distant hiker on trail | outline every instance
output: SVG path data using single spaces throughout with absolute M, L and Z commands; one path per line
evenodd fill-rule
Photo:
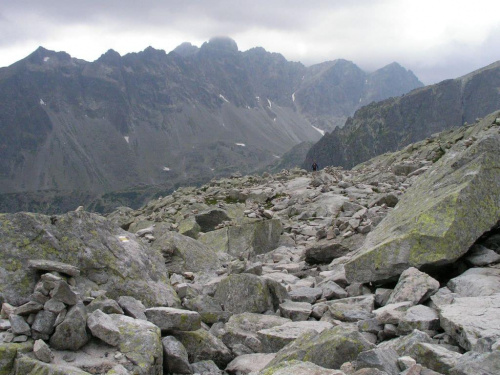
M 317 161 L 313 161 L 312 167 L 312 171 L 315 172 L 319 169 L 317 168 L 319 168 L 317 163 L 315 162 Z

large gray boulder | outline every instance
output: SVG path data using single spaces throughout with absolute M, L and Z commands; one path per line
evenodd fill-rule
M 199 272 L 214 273 L 220 266 L 216 252 L 209 247 L 194 239 L 184 235 L 174 232 L 167 232 L 155 240 L 152 247 L 162 253 L 165 259 L 166 266 L 169 272 L 173 273 L 194 272 Z
M 145 310 L 145 314 L 148 320 L 157 326 L 163 331 L 173 330 L 186 331 L 193 331 L 201 328 L 201 320 L 200 315 L 196 312 L 187 310 L 164 307 L 153 307 Z
M 84 305 L 81 302 L 70 308 L 64 319 L 64 321 L 57 326 L 54 333 L 50 339 L 50 346 L 59 350 L 71 350 L 76 351 L 86 344 L 90 338 L 86 330 L 87 324 L 87 316 Z
M 17 306 L 27 301 L 35 286 L 38 269 L 30 267 L 29 259 L 58 262 L 73 265 L 80 271 L 79 277 L 75 272 L 76 282 L 81 295 L 87 295 L 92 290 L 104 289 L 110 298 L 117 298 L 121 295 L 129 295 L 142 300 L 147 305 L 165 306 L 180 305 L 180 301 L 168 283 L 167 274 L 162 255 L 138 241 L 134 235 L 119 228 L 102 216 L 81 211 L 51 217 L 39 214 L 16 213 L 0 215 L 0 281 L 3 287 L 0 293 L 5 301 Z M 51 270 L 55 269 L 47 261 L 44 267 L 48 265 Z
M 231 275 L 220 282 L 215 293 L 214 298 L 223 306 L 225 311 L 229 311 L 237 314 L 245 312 L 262 313 L 272 308 L 272 296 L 265 279 L 251 274 L 238 274 Z
M 413 267 L 410 267 L 402 273 L 396 286 L 389 298 L 386 304 L 391 304 L 406 301 L 410 301 L 416 304 L 422 303 L 438 290 L 440 285 L 437 280 Z
M 279 363 L 270 367 L 266 367 L 266 368 L 257 374 L 262 375 L 302 375 L 306 374 L 321 375 L 345 375 L 343 371 L 338 370 L 330 369 L 319 366 L 311 362 L 307 361 L 289 360 L 291 361 L 287 361 Z
M 454 367 L 450 369 L 449 374 L 452 375 L 493 375 L 500 374 L 500 350 L 495 350 L 495 351 L 486 353 L 470 352 L 466 353 L 458 359 Z
M 492 294 L 500 293 L 500 268 L 471 268 L 459 276 L 452 279 L 448 282 L 447 286 L 452 292 L 457 294 L 462 297 L 472 297 L 494 295 Z
M 251 258 L 256 255 L 264 254 L 278 247 L 280 238 L 282 231 L 282 225 L 280 219 L 271 219 L 240 225 L 236 225 L 227 227 L 210 232 L 201 237 L 199 240 L 212 249 L 217 252 L 226 252 L 236 257 L 242 256 L 246 258 Z
M 467 147 L 463 142 L 459 142 L 454 146 L 407 190 L 397 205 L 367 238 L 364 244 L 357 253 L 345 266 L 347 276 L 350 281 L 371 282 L 393 278 L 409 267 L 435 266 L 453 262 L 466 253 L 472 244 L 485 232 L 491 229 L 497 222 L 500 215 L 500 170 L 498 166 L 500 162 L 500 136 L 496 128 L 491 128 L 478 135 L 479 139 Z
M 342 326 L 338 326 L 333 328 L 325 330 L 322 333 L 310 332 L 304 334 L 278 352 L 273 360 L 269 363 L 268 368 L 275 366 L 283 362 L 295 359 L 300 360 L 306 360 L 320 366 L 332 369 L 339 369 L 344 362 L 355 360 L 360 352 L 374 348 L 373 344 L 369 343 L 357 329 Z
M 455 298 L 452 304 L 439 306 L 439 312 L 441 327 L 461 345 L 465 350 L 473 350 L 484 345 L 484 341 L 494 341 L 500 339 L 500 293 L 489 296 Z
M 187 374 L 191 374 L 193 373 L 189 364 L 188 355 L 186 348 L 173 336 L 167 336 L 162 339 L 163 351 L 163 361 L 164 373 Z

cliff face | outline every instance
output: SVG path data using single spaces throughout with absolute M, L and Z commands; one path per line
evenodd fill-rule
M 411 143 L 425 138 L 435 133 L 451 127 L 460 126 L 466 122 L 471 123 L 500 107 L 500 61 L 487 67 L 455 80 L 447 80 L 440 83 L 415 90 L 403 96 L 368 105 L 358 110 L 353 117 L 348 119 L 345 126 L 326 135 L 309 150 L 304 166 L 309 165 L 311 160 L 316 159 L 320 165 L 336 165 L 346 167 L 351 167 L 382 153 L 397 150 Z
M 312 126 L 329 126 L 336 121 L 323 118 L 344 118 L 356 110 L 366 74 L 352 63 L 339 61 L 308 68 L 299 63 L 289 62 L 283 56 L 257 48 L 242 53 L 230 38 L 216 38 L 199 47 L 183 44 L 169 54 L 150 47 L 143 51 L 122 56 L 111 50 L 92 63 L 72 58 L 64 52 L 57 53 L 40 48 L 26 58 L 0 71 L 0 193 L 33 192 L 43 190 L 101 193 L 139 186 L 162 184 L 164 190 L 183 184 L 192 184 L 235 172 L 248 173 L 274 161 L 293 146 L 304 141 L 317 141 L 322 134 Z M 369 90 L 382 97 L 420 85 L 413 74 L 406 71 L 407 78 L 389 85 L 391 78 L 384 79 Z M 331 108 L 338 105 L 343 109 L 338 114 Z M 353 92 L 346 96 L 345 90 Z

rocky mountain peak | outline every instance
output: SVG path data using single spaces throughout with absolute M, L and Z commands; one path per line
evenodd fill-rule
M 199 50 L 200 49 L 196 46 L 195 46 L 188 42 L 184 42 L 178 46 L 172 51 L 183 57 L 190 57 L 196 54 Z
M 120 63 L 121 59 L 121 55 L 116 51 L 112 49 L 109 49 L 108 51 L 99 57 L 98 62 L 105 63 L 111 65 L 117 65 Z
M 234 54 L 238 52 L 238 48 L 237 44 L 234 40 L 229 37 L 225 36 L 212 37 L 208 42 L 206 42 L 201 46 L 200 51 L 207 52 L 207 51 L 216 52 L 227 54 Z

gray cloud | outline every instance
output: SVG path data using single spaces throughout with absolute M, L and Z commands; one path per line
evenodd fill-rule
M 410 0 L 317 0 L 313 3 L 295 0 L 254 1 L 228 0 L 99 0 L 70 1 L 64 0 L 35 1 L 31 0 L 17 0 L 4 3 L 0 12 L 0 66 L 8 65 L 30 53 L 40 44 L 50 49 L 65 50 L 75 57 L 92 60 L 112 47 L 122 53 L 138 51 L 149 45 L 169 51 L 182 42 L 189 41 L 198 45 L 216 35 L 227 35 L 234 38 L 242 50 L 261 45 L 271 52 L 280 52 L 288 59 L 309 64 L 340 58 L 350 59 L 365 70 L 373 70 L 395 61 L 414 71 L 425 84 L 461 75 L 500 59 L 500 32 L 495 15 L 500 8 L 496 1 L 490 0 L 461 1 L 443 0 L 439 2 L 424 0 L 417 2 Z

